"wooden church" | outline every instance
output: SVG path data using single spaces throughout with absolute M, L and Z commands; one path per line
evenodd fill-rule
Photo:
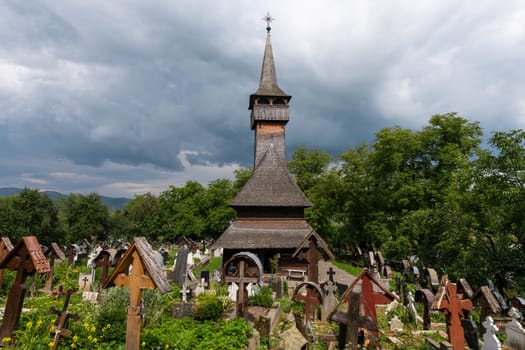
M 332 253 L 323 239 L 318 235 L 304 218 L 304 210 L 312 205 L 290 175 L 286 165 L 285 154 L 285 127 L 289 120 L 289 103 L 291 96 L 287 94 L 278 86 L 271 42 L 270 29 L 271 19 L 268 15 L 267 35 L 259 87 L 249 98 L 250 124 L 255 136 L 254 149 L 254 170 L 252 176 L 229 205 L 237 211 L 237 217 L 214 244 L 212 248 L 223 248 L 223 262 L 227 261 L 236 253 L 249 251 L 257 255 L 264 267 L 264 272 L 271 272 L 271 261 L 277 258 L 279 273 L 304 275 L 309 281 L 318 282 L 318 261 L 322 259 L 334 258 Z

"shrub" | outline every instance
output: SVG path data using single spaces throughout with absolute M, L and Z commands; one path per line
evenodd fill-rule
M 127 311 L 129 304 L 129 289 L 122 287 L 115 287 L 106 290 L 102 297 L 100 304 L 95 313 L 94 321 L 95 323 L 95 327 L 100 329 L 107 326 L 109 324 L 110 326 L 104 334 L 104 341 L 120 341 L 125 338 L 127 319 Z
M 197 302 L 194 308 L 193 313 L 194 318 L 201 321 L 208 320 L 217 320 L 223 316 L 224 310 L 222 301 L 217 296 L 206 294 L 200 294 L 197 298 Z
M 270 287 L 266 286 L 264 286 L 264 287 L 260 289 L 258 293 L 254 295 L 249 297 L 248 302 L 249 306 L 261 306 L 267 308 L 268 308 L 272 307 L 273 303 L 272 291 Z

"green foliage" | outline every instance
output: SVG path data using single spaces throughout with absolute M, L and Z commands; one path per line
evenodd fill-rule
M 142 331 L 141 338 L 142 348 L 147 349 L 155 349 L 200 350 L 210 349 L 225 350 L 235 350 L 245 348 L 251 335 L 251 326 L 241 318 L 237 318 L 226 321 L 209 321 L 201 322 L 188 318 L 178 320 L 170 318 L 165 318 L 156 328 L 147 328 Z
M 272 289 L 268 286 L 264 286 L 254 295 L 253 296 L 249 296 L 248 300 L 248 304 L 251 306 L 259 306 L 263 307 L 268 308 L 272 307 L 273 303 L 272 293 Z
M 209 294 L 200 294 L 197 298 L 197 302 L 194 308 L 193 313 L 194 318 L 201 321 L 212 320 L 212 321 L 220 319 L 224 313 L 223 302 L 217 296 Z
M 66 239 L 67 243 L 76 243 L 81 241 L 86 238 L 91 241 L 94 240 L 106 240 L 109 227 L 109 209 L 103 204 L 99 195 L 94 193 L 88 195 L 74 194 L 69 195 L 65 201 L 63 211 L 63 222 L 66 232 Z
M 125 338 L 127 315 L 127 309 L 129 305 L 129 289 L 122 287 L 115 287 L 106 290 L 101 297 L 100 305 L 98 307 L 94 316 L 94 327 L 100 329 L 105 327 L 109 324 L 110 326 L 104 334 L 103 340 L 107 342 L 115 341 L 119 341 Z
M 362 272 L 363 268 L 361 267 L 354 266 L 350 264 L 340 260 L 331 260 L 330 262 L 339 268 L 345 271 L 354 276 L 357 276 Z

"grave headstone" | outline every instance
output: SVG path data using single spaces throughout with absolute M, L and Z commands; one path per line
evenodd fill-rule
M 472 304 L 470 300 L 466 299 L 462 299 L 462 295 L 456 294 L 457 288 L 455 283 L 449 283 L 445 286 L 446 291 L 443 298 L 439 301 L 438 309 L 446 314 L 447 322 L 447 330 L 449 338 L 449 342 L 453 345 L 454 350 L 463 350 L 465 345 L 464 331 L 461 324 L 461 317 L 472 310 Z
M 271 283 L 271 288 L 273 293 L 275 293 L 275 298 L 282 298 L 282 293 L 283 289 L 282 282 L 281 278 L 272 278 Z
M 11 333 L 16 329 L 20 318 L 26 291 L 25 282 L 27 277 L 32 276 L 36 273 L 46 273 L 50 271 L 49 265 L 42 251 L 40 244 L 35 236 L 27 236 L 22 238 L 16 246 L 8 252 L 0 262 L 0 269 L 8 268 L 17 271 L 15 279 L 7 297 L 5 310 L 0 331 L 0 339 L 10 337 Z
M 13 246 L 9 238 L 5 236 L 2 236 L 0 240 L 0 262 L 9 252 L 9 251 L 13 249 Z M 2 289 L 3 285 L 3 270 L 4 269 L 0 270 L 0 290 Z
M 52 283 L 54 275 L 54 265 L 56 259 L 63 260 L 67 259 L 64 253 L 56 243 L 52 243 L 49 248 L 48 247 L 44 253 L 44 255 L 47 257 L 50 268 L 50 271 L 46 275 L 44 290 L 49 293 L 53 290 Z
M 187 297 L 190 296 L 191 298 L 191 289 L 188 288 L 185 282 L 182 287 L 180 292 L 182 301 L 185 302 L 187 302 L 189 298 Z
M 51 347 L 52 350 L 55 350 L 61 337 L 72 337 L 72 332 L 68 328 L 68 324 L 70 319 L 76 320 L 80 317 L 76 314 L 72 314 L 68 312 L 68 307 L 70 298 L 72 294 L 77 291 L 73 289 L 69 289 L 66 293 L 66 297 L 63 308 L 62 310 L 58 310 L 54 307 L 51 308 L 50 312 L 58 315 L 57 321 L 55 322 L 53 338 L 53 344 Z
M 432 268 L 429 267 L 424 269 L 425 274 L 425 278 L 427 282 L 427 284 L 426 288 L 427 288 L 432 291 L 436 291 L 440 284 L 440 281 L 437 272 Z
M 424 309 L 423 318 L 423 330 L 431 330 L 430 310 L 434 302 L 434 295 L 431 290 L 427 289 L 421 289 L 416 291 L 415 297 L 415 301 L 423 304 L 423 311 Z
M 195 303 L 191 302 L 174 302 L 172 308 L 172 316 L 173 318 L 178 319 L 192 316 Z
M 395 315 L 389 322 L 389 328 L 391 331 L 398 332 L 402 331 L 404 326 L 403 322 Z
M 483 337 L 483 345 L 480 350 L 497 350 L 501 349 L 501 343 L 497 337 L 496 332 L 500 329 L 495 325 L 491 316 L 488 316 L 482 323 L 482 324 L 486 331 Z
M 411 291 L 409 291 L 407 297 L 408 301 L 407 308 L 409 315 L 412 321 L 417 325 L 418 317 L 415 305 L 415 301 Z
M 204 280 L 204 285 L 205 289 L 208 289 L 210 284 L 210 274 L 208 270 L 202 270 L 200 274 L 200 279 L 201 281 Z
M 141 304 L 142 294 L 142 289 L 146 288 L 151 289 L 157 288 L 162 295 L 172 289 L 166 279 L 162 268 L 158 263 L 151 247 L 144 237 L 136 237 L 133 243 L 128 249 L 114 270 L 104 286 L 106 288 L 112 285 L 125 286 L 129 289 L 130 299 L 130 303 L 128 309 L 128 313 L 126 331 L 126 350 L 138 350 L 140 346 L 140 331 L 142 320 Z
M 247 309 L 248 297 L 247 285 L 251 283 L 258 283 L 262 286 L 262 280 L 261 280 L 263 273 L 262 263 L 258 257 L 254 254 L 249 252 L 241 252 L 232 256 L 223 266 L 223 273 L 225 282 L 230 283 L 234 282 L 239 286 L 236 295 L 236 312 L 238 317 L 244 317 Z
M 283 345 L 284 350 L 294 350 L 303 349 L 308 343 L 308 341 L 295 325 L 291 325 L 293 326 L 282 333 Z
M 298 285 L 295 289 L 294 294 L 292 298 L 294 300 L 303 301 L 305 304 L 305 324 L 309 323 L 310 320 L 315 319 L 316 310 L 318 306 L 322 305 L 324 297 L 323 293 L 319 285 L 313 282 L 303 282 Z
M 90 273 L 79 273 L 78 283 L 79 289 L 81 289 L 83 291 L 91 291 L 91 289 L 93 281 L 93 275 Z
M 481 286 L 474 294 L 472 298 L 472 304 L 481 306 L 480 315 L 481 319 L 485 319 L 489 316 L 499 315 L 502 311 L 501 306 L 488 286 Z
M 181 286 L 185 283 L 186 278 L 187 274 L 187 266 L 188 266 L 187 262 L 188 252 L 189 254 L 188 248 L 184 245 L 178 249 L 175 264 L 174 272 L 173 277 L 173 281 L 176 285 Z
M 468 345 L 471 350 L 479 350 L 478 327 L 476 323 L 472 318 L 470 312 L 465 312 L 465 318 L 461 319 L 461 324 L 464 330 L 464 335 Z
M 458 289 L 458 293 L 462 294 L 467 298 L 471 300 L 474 294 L 474 293 L 470 285 L 466 279 L 464 278 L 459 278 L 457 283 Z
M 507 337 L 504 344 L 514 349 L 525 349 L 525 330 L 520 322 L 519 318 L 519 314 L 515 309 L 511 309 L 508 315 L 512 317 L 512 322 L 505 324 L 505 332 Z
M 323 287 L 324 293 L 325 295 L 322 307 L 321 314 L 321 320 L 325 322 L 328 318 L 331 311 L 337 306 L 338 302 L 337 298 L 335 294 L 336 287 L 333 282 L 329 280 Z

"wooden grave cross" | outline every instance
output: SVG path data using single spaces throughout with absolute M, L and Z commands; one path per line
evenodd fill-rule
M 462 299 L 463 294 L 457 294 L 457 287 L 455 283 L 448 283 L 446 286 L 446 292 L 444 296 L 439 302 L 438 309 L 447 315 L 447 330 L 450 342 L 455 350 L 463 350 L 465 347 L 464 331 L 461 322 L 461 318 L 471 311 L 473 307 L 472 302 L 468 299 Z
M 95 266 L 98 267 L 102 267 L 102 270 L 100 282 L 101 285 L 104 285 L 107 279 L 108 275 L 109 268 L 111 265 L 111 252 L 107 249 L 100 252 L 95 259 Z
M 0 262 L 0 269 L 8 268 L 17 272 L 14 282 L 8 294 L 2 325 L 0 329 L 0 339 L 10 337 L 12 333 L 17 327 L 21 313 L 25 296 L 26 288 L 25 283 L 26 277 L 34 275 L 36 273 L 47 273 L 50 269 L 49 265 L 42 251 L 40 244 L 35 236 L 25 236 Z
M 238 285 L 236 305 L 237 311 L 237 316 L 243 317 L 246 311 L 248 302 L 248 294 L 246 288 L 249 283 L 258 283 L 259 281 L 258 276 L 248 276 L 247 271 L 248 263 L 243 259 L 237 260 L 238 266 L 238 272 L 230 276 L 226 275 L 224 280 L 228 283 L 234 282 Z
M 293 299 L 305 302 L 305 324 L 309 323 L 312 313 L 316 306 L 321 305 L 320 297 L 321 297 L 314 287 L 308 284 L 305 284 L 306 293 L 305 295 L 301 294 L 298 290 L 293 297 Z
M 8 237 L 5 236 L 0 238 L 0 261 L 13 249 L 13 245 Z M 0 272 L 0 290 L 2 289 L 3 285 L 3 269 L 1 269 Z
M 64 253 L 56 243 L 52 243 L 50 247 L 48 248 L 44 254 L 48 259 L 50 270 L 46 275 L 44 291 L 48 293 L 52 293 L 53 288 L 52 283 L 54 275 L 54 269 L 55 259 L 65 260 L 66 258 Z
M 314 231 L 311 232 L 303 241 L 292 255 L 294 257 L 306 260 L 308 264 L 307 271 L 307 281 L 319 283 L 318 277 L 319 271 L 318 263 L 326 257 L 329 259 L 335 259 L 335 257 L 321 237 Z
M 342 296 L 340 304 L 344 300 L 349 301 L 349 295 L 352 291 L 359 281 L 361 281 L 360 303 L 363 307 L 364 315 L 372 318 L 377 326 L 377 320 L 376 305 L 383 304 L 388 304 L 395 300 L 399 300 L 398 296 L 397 296 L 385 288 L 384 288 L 382 284 L 374 278 L 368 269 L 364 269 L 361 273 L 349 286 Z M 369 330 L 373 335 L 377 337 L 379 336 L 379 332 L 375 330 Z M 374 290 L 374 284 L 378 290 Z
M 172 289 L 163 273 L 163 269 L 156 260 L 156 256 L 151 247 L 144 237 L 136 237 L 133 243 L 119 262 L 106 282 L 104 288 L 111 286 L 109 285 L 125 286 L 129 289 L 130 297 L 130 304 L 128 311 L 126 334 L 126 350 L 138 350 L 140 347 L 140 336 L 142 317 L 141 303 L 142 289 L 146 288 L 151 289 L 157 288 L 162 294 Z
M 55 324 L 53 343 L 52 350 L 55 350 L 58 345 L 59 337 L 71 337 L 72 333 L 68 328 L 67 330 L 69 318 L 76 320 L 80 317 L 76 314 L 72 314 L 67 311 L 71 295 L 77 291 L 74 289 L 68 289 L 65 300 L 63 308 L 61 311 L 53 307 L 50 309 L 51 313 L 59 315 Z

